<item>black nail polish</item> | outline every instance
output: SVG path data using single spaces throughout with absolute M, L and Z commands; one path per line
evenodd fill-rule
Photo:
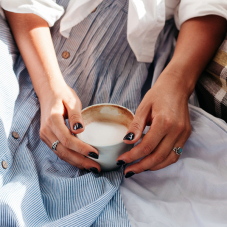
M 125 175 L 125 178 L 128 178 L 134 175 L 135 173 L 131 171 L 129 172 Z
M 89 152 L 88 155 L 89 156 L 95 159 L 98 159 L 99 157 L 96 153 L 92 152 Z
M 129 133 L 122 139 L 125 140 L 129 140 L 130 141 L 134 139 L 134 134 L 130 132 L 131 133 Z
M 77 130 L 83 128 L 82 124 L 80 123 L 75 123 L 73 127 L 74 130 Z
M 92 172 L 98 174 L 99 172 L 97 168 L 93 167 L 91 167 L 90 170 Z
M 120 166 L 124 165 L 125 163 L 126 165 L 125 161 L 121 160 L 119 160 L 119 162 L 118 160 L 116 164 Z
M 83 169 L 86 170 L 84 171 L 91 172 L 91 171 L 87 169 Z

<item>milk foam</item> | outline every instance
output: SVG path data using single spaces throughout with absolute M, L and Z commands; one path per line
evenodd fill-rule
M 85 142 L 95 146 L 106 146 L 122 142 L 125 135 L 126 135 L 127 131 L 127 127 L 123 125 L 116 123 L 104 122 L 100 122 L 96 121 L 87 125 L 82 133 L 79 134 L 79 138 Z

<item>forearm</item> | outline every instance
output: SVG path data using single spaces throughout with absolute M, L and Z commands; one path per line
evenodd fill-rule
M 178 38 L 177 43 L 173 57 L 169 64 L 166 68 L 161 76 L 169 77 L 178 88 L 182 90 L 188 98 L 193 91 L 195 86 L 198 79 L 202 72 L 213 56 L 220 45 L 223 39 L 226 32 L 226 20 L 218 16 L 209 16 L 194 18 L 185 22 L 182 26 Z
M 53 45 L 49 28 L 47 22 L 38 16 L 33 14 L 18 14 L 4 11 L 8 20 L 13 33 L 15 39 L 21 54 L 29 73 L 35 90 L 39 98 L 42 98 L 42 94 L 45 94 L 45 90 L 46 91 L 53 88 L 58 83 L 64 83 L 64 80 L 60 71 L 56 57 L 55 51 Z

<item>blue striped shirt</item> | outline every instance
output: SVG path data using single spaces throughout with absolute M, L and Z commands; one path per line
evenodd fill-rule
M 40 105 L 34 90 L 27 70 L 14 42 L 6 22 L 0 17 L 0 90 L 1 104 L 4 108 L 0 110 L 0 161 L 3 167 L 0 168 L 0 226 L 122 226 L 130 226 L 125 208 L 119 190 L 123 173 L 122 168 L 116 171 L 97 174 L 82 171 L 59 159 L 54 153 L 39 137 L 40 117 Z M 79 24 L 72 29 L 70 37 L 66 39 L 59 34 L 59 20 L 51 30 L 51 34 L 60 68 L 67 84 L 74 89 L 82 102 L 83 108 L 95 103 L 114 103 L 122 105 L 135 112 L 145 92 L 151 85 L 152 76 L 159 74 L 168 61 L 173 51 L 172 43 L 174 36 L 173 21 L 169 21 L 160 35 L 159 41 L 156 47 L 156 52 L 164 50 L 162 56 L 157 53 L 148 73 L 149 64 L 137 62 L 135 56 L 128 43 L 126 38 L 128 1 L 116 0 L 105 0 L 98 7 L 96 11 L 92 13 Z M 56 2 L 66 8 L 68 1 L 60 0 Z M 71 55 L 66 59 L 61 56 L 65 50 Z

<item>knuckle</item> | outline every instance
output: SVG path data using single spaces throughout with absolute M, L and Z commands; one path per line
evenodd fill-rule
M 58 150 L 57 155 L 61 160 L 66 160 L 67 158 L 67 152 L 66 152 L 62 150 L 63 151 L 59 151 Z
M 39 133 L 41 140 L 44 141 L 45 140 L 45 136 L 49 133 L 47 133 L 47 128 L 42 126 L 41 126 Z
M 46 125 L 50 127 L 51 127 L 52 123 L 52 117 L 51 116 L 46 119 Z
M 166 156 L 162 155 L 158 155 L 153 158 L 154 164 L 157 164 L 155 165 L 162 163 L 166 158 Z
M 80 154 L 84 154 L 85 153 L 83 147 L 82 149 L 79 145 L 76 149 L 76 152 Z
M 152 151 L 152 148 L 150 144 L 146 144 L 143 148 L 142 150 L 142 154 L 145 156 L 149 155 Z
M 138 131 L 142 130 L 142 126 L 137 122 L 132 122 L 131 127 L 132 130 L 134 131 Z
M 79 165 L 85 167 L 86 167 L 86 163 L 87 157 L 83 156 L 81 156 L 78 161 L 79 161 Z
M 170 117 L 165 117 L 163 120 L 164 128 L 167 129 L 171 128 L 173 125 L 174 124 L 172 118 Z
M 144 172 L 145 168 L 142 167 L 144 166 L 138 165 L 136 169 L 137 170 L 133 172 L 139 173 Z
M 186 127 L 184 123 L 181 122 L 177 124 L 177 130 L 176 130 L 178 134 L 183 133 L 181 132 L 185 131 Z
M 134 156 L 130 151 L 127 158 L 127 163 L 130 163 L 134 161 Z
M 179 158 L 180 157 L 175 155 L 175 157 L 173 157 L 171 161 L 173 162 L 171 163 L 176 163 L 178 160 Z
M 69 148 L 71 143 L 70 139 L 66 136 L 62 136 L 61 138 L 61 142 L 63 146 Z
M 70 114 L 69 121 L 73 122 L 81 118 L 81 117 L 80 113 L 75 113 L 71 115 Z

